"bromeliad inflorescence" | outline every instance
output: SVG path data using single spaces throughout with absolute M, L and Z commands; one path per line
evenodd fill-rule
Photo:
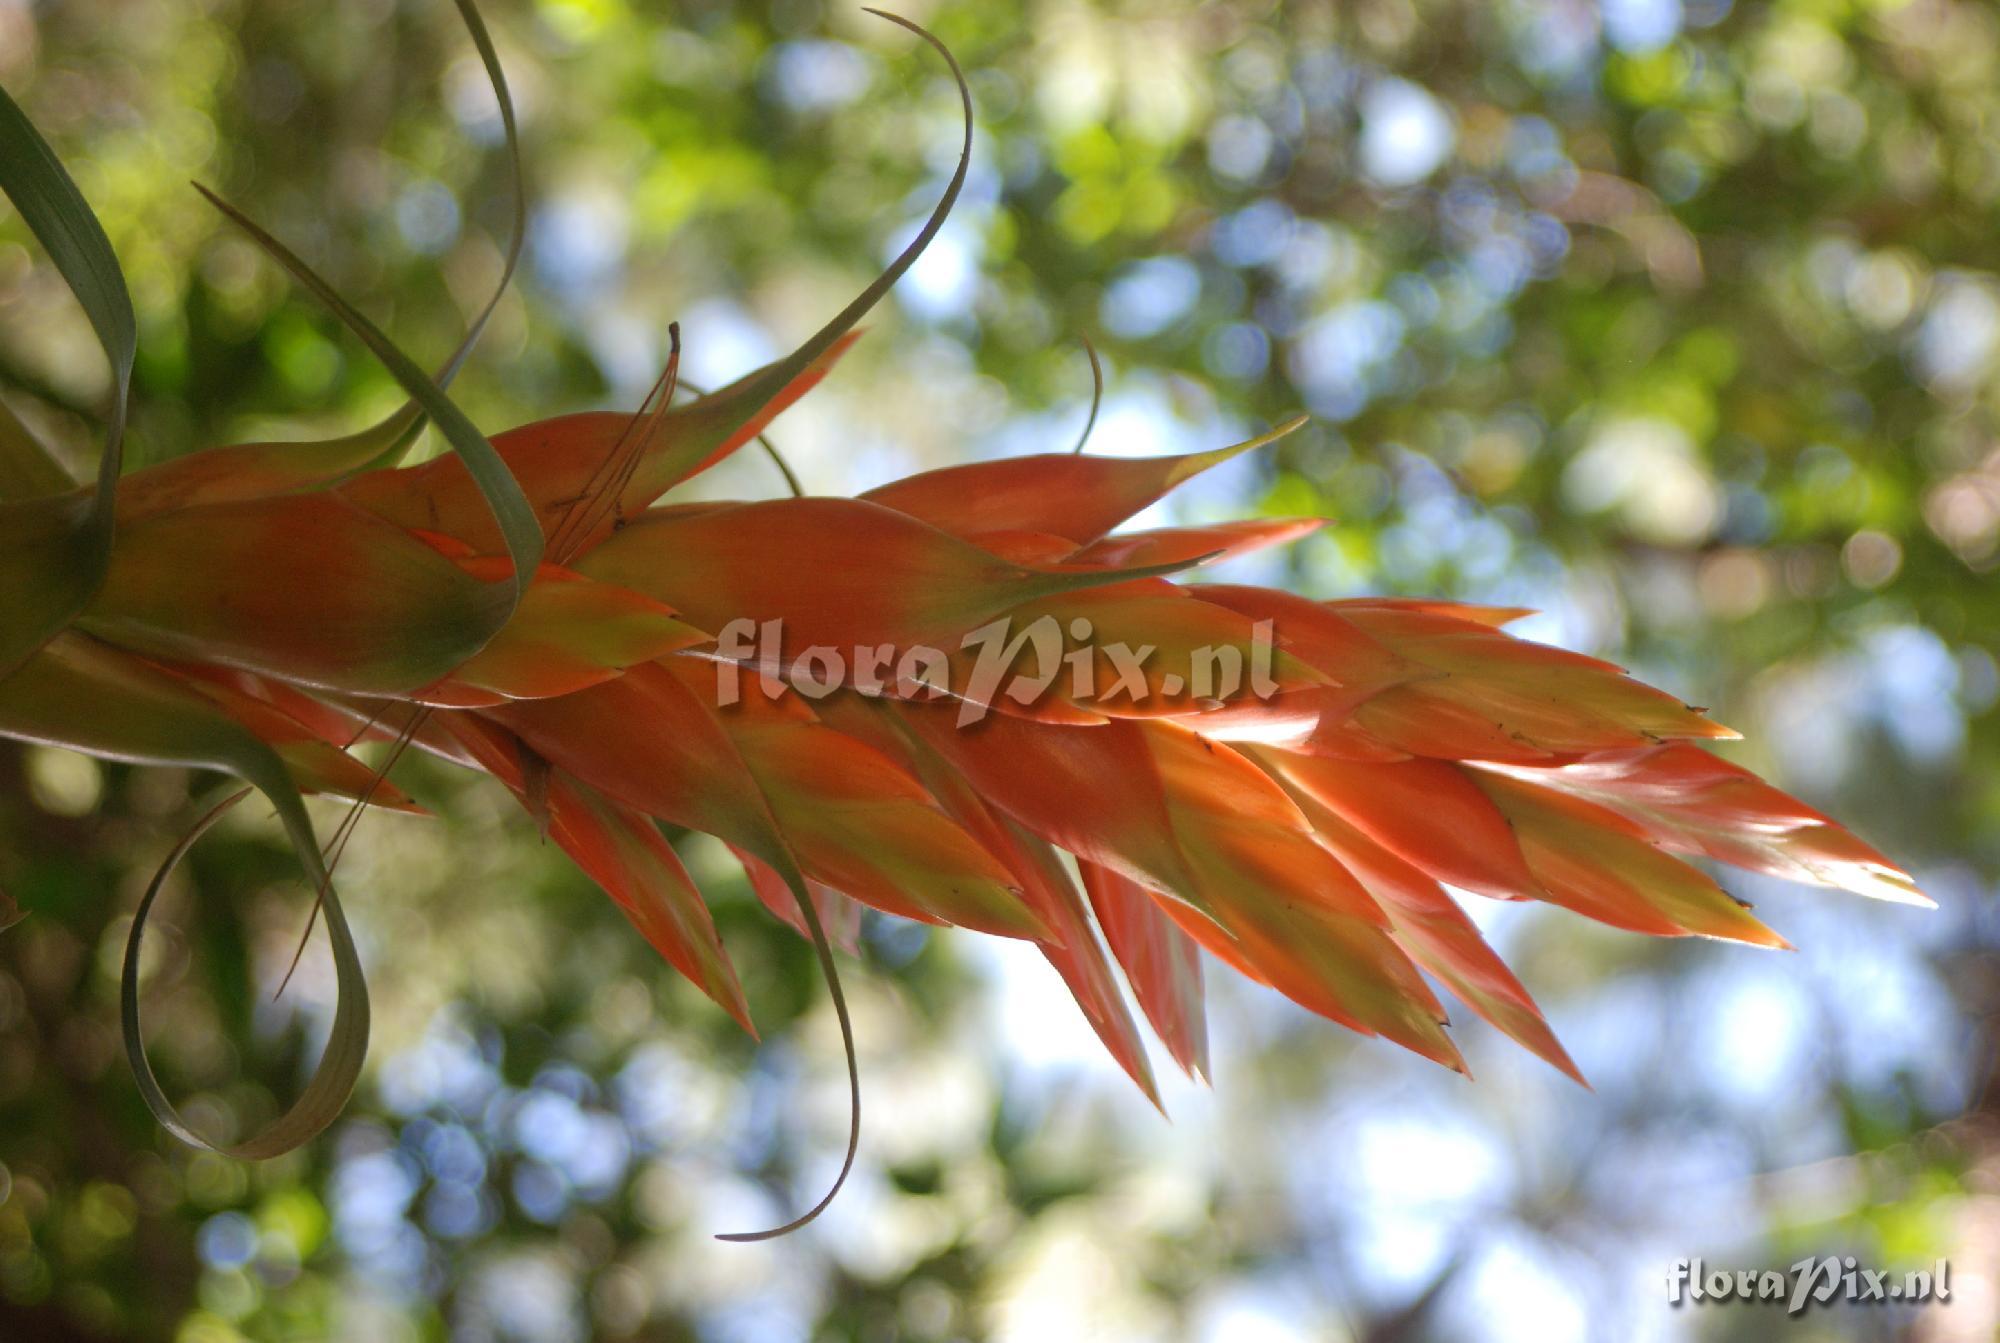
M 1549 902 L 1634 932 L 1784 944 L 1687 857 L 1909 903 L 1927 903 L 1905 874 L 1842 828 L 1697 744 L 1734 734 L 1609 664 L 1502 633 L 1517 611 L 1408 600 L 1317 601 L 1253 586 L 1173 584 L 1165 575 L 1316 529 L 1316 518 L 1118 534 L 1117 527 L 1192 475 L 1285 432 L 1196 456 L 1133 459 L 1058 453 L 929 471 L 858 497 L 655 506 L 670 490 L 746 444 L 828 372 L 864 315 L 930 242 L 959 193 L 966 156 L 925 228 L 879 279 L 798 350 L 718 391 L 672 407 L 677 356 L 639 414 L 571 414 L 484 437 L 443 393 L 485 319 L 433 379 L 275 240 L 218 200 L 216 204 L 345 321 L 412 398 L 397 416 L 343 440 L 216 447 L 121 477 L 119 446 L 135 340 L 130 305 L 107 239 L 55 157 L 12 101 L 0 96 L 0 184 L 77 294 L 112 359 L 117 389 L 97 484 L 77 488 L 20 423 L 0 418 L 0 735 L 234 774 L 275 806 L 324 909 L 341 989 L 330 1041 L 308 1090 L 270 1129 L 226 1151 L 263 1157 L 306 1142 L 342 1108 L 363 1063 L 369 1013 L 355 948 L 329 870 L 359 805 L 411 805 L 348 749 L 369 739 L 416 747 L 497 778 L 671 963 L 748 1029 L 751 1013 L 701 897 L 657 823 L 714 834 L 738 853 L 761 899 L 813 939 L 854 1054 L 829 946 L 861 908 L 1037 943 L 1112 1055 L 1150 1097 L 1155 1082 L 1111 962 L 1179 1067 L 1206 1075 L 1200 950 L 1331 1020 L 1463 1069 L 1427 974 L 1522 1045 L 1574 1077 L 1577 1072 L 1526 993 L 1448 891 Z M 134 919 L 123 985 L 127 1048 L 150 1106 L 190 1142 L 140 1048 L 136 957 L 157 878 Z M 357 799 L 349 824 L 323 849 L 300 799 L 306 791 Z M 505 80 L 477 12 L 459 1 L 517 152 Z M 427 420 L 454 451 L 420 466 L 395 465 Z M 202 818 L 171 863 L 247 788 Z M 853 650 L 852 657 L 784 657 L 785 648 Z

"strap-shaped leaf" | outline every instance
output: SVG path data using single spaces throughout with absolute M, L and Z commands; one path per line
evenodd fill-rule
M 971 92 L 953 55 L 934 35 L 906 18 L 870 8 L 868 12 L 911 31 L 944 57 L 960 95 L 964 128 L 960 161 L 933 211 L 909 243 L 868 287 L 792 353 L 660 418 L 631 449 L 637 460 L 627 469 L 615 506 L 575 538 L 577 551 L 588 550 L 612 530 L 615 519 L 643 510 L 672 486 L 718 462 L 762 431 L 772 416 L 813 383 L 855 334 L 856 324 L 911 267 L 940 231 L 963 187 L 969 168 L 973 129 Z M 592 470 L 602 455 L 585 447 L 587 440 L 598 437 L 600 449 L 615 449 L 631 425 L 626 416 L 587 419 L 574 426 L 585 430 L 565 446 Z
M 492 511 L 514 565 L 513 585 L 517 602 L 523 595 L 543 557 L 544 538 L 534 511 L 506 465 L 482 433 L 433 380 L 383 332 L 342 297 L 308 265 L 256 223 L 198 183 L 195 188 L 345 323 L 430 417 L 465 464 Z
M 277 753 L 212 702 L 151 664 L 76 632 L 66 632 L 51 640 L 0 685 L 0 736 L 66 746 L 108 758 L 224 770 L 262 792 L 276 810 L 310 885 L 321 891 L 339 993 L 329 1037 L 314 1075 L 292 1107 L 263 1131 L 235 1145 L 217 1145 L 190 1128 L 164 1095 L 145 1055 L 139 1015 L 138 964 L 145 923 L 166 876 L 207 828 L 247 792 L 237 794 L 202 818 L 171 854 L 135 911 L 121 983 L 121 1012 L 125 1047 L 142 1095 L 158 1121 L 185 1142 L 245 1159 L 271 1158 L 302 1145 L 327 1126 L 344 1106 L 360 1073 L 367 1046 L 370 1012 L 359 956 L 298 790 Z
M 216 447 L 182 456 L 130 474 L 119 487 L 119 515 L 127 521 L 194 504 L 231 501 L 317 487 L 396 462 L 415 441 L 425 419 L 422 405 L 413 399 L 376 424 L 339 438 L 291 442 L 264 442 Z M 515 274 L 526 232 L 526 187 L 514 107 L 496 50 L 472 0 L 456 0 L 498 102 L 512 186 L 512 220 L 502 272 L 488 301 L 470 323 L 460 343 L 434 377 L 439 388 L 448 388 L 475 346 Z
M 336 968 L 337 998 L 334 1020 L 320 1061 L 306 1089 L 282 1116 L 254 1136 L 234 1144 L 217 1145 L 190 1127 L 164 1093 L 144 1051 L 139 1002 L 139 968 L 145 922 L 168 875 L 198 839 L 251 789 L 236 791 L 203 816 L 173 850 L 148 887 L 134 913 L 121 974 L 121 1026 L 127 1057 L 142 1096 L 158 1122 L 185 1143 L 245 1160 L 269 1159 L 294 1150 L 318 1136 L 345 1107 L 362 1067 L 368 1043 L 369 1007 L 357 950 L 332 885 L 323 886 L 323 908 Z
M 482 331 L 515 267 L 525 231 L 525 201 L 515 116 L 505 78 L 489 34 L 472 0 L 455 1 L 482 60 L 497 97 L 516 180 L 514 234 L 499 289 L 473 324 L 463 344 L 442 371 L 440 380 L 433 380 L 374 325 L 288 249 L 244 215 L 198 184 L 197 188 L 335 314 L 358 336 L 442 433 L 468 469 L 493 512 L 514 565 L 513 584 L 517 603 L 524 594 L 541 561 L 545 541 L 535 513 L 508 468 L 486 439 L 443 391 Z
M 609 454 L 632 454 L 614 503 L 572 537 L 576 554 L 588 551 L 612 531 L 617 520 L 639 514 L 675 484 L 715 464 L 762 432 L 772 419 L 817 382 L 857 334 L 856 323 L 885 295 L 935 237 L 958 197 L 968 170 L 972 128 L 971 96 L 951 55 L 929 33 L 897 16 L 871 11 L 918 34 L 950 62 L 964 114 L 964 139 L 958 166 L 929 218 L 904 250 L 851 303 L 795 351 L 690 404 L 673 408 L 639 433 L 630 415 L 600 412 L 571 415 L 520 427 L 497 437 L 530 494 L 554 520 L 579 493 L 593 493 L 593 483 Z M 454 459 L 442 458 L 397 475 L 362 475 L 345 488 L 358 503 L 404 524 L 444 532 L 488 550 L 482 517 L 471 514 Z
M 683 436 L 662 456 L 647 486 L 655 497 L 670 485 L 713 464 L 721 456 L 720 445 L 738 440 L 733 431 L 744 421 L 746 408 L 763 404 L 837 344 L 900 279 L 935 238 L 958 199 L 968 173 L 973 139 L 974 112 L 970 89 L 954 56 L 942 41 L 921 26 L 897 14 L 864 6 L 864 11 L 906 29 L 933 48 L 946 61 L 961 97 L 964 129 L 960 159 L 941 198 L 915 236 L 880 275 L 818 331 L 788 355 L 737 380 L 685 409 Z
M 75 491 L 77 482 L 56 456 L 32 429 L 20 419 L 4 401 L 0 401 L 0 502 L 13 502 L 45 495 L 63 494 Z
M 473 0 L 454 0 L 477 51 L 497 101 L 513 189 L 509 245 L 504 258 L 502 273 L 489 300 L 469 325 L 463 340 L 434 379 L 441 389 L 449 386 L 474 348 L 514 276 L 525 243 L 527 220 L 527 188 L 515 109 L 503 69 L 489 32 Z M 401 413 L 411 415 L 411 429 L 415 429 L 419 404 L 407 405 Z M 415 438 L 412 433 L 404 435 L 390 461 Z
M 100 223 L 55 154 L 13 99 L 0 90 L 0 186 L 46 251 L 84 310 L 110 362 L 113 376 L 112 401 L 95 491 L 72 490 L 0 503 L 0 648 L 0 677 L 12 671 L 81 611 L 103 578 L 110 550 L 115 486 L 122 467 L 122 447 L 136 347 L 136 324 L 124 278 Z

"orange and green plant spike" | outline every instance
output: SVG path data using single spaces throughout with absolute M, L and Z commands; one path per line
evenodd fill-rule
M 1259 520 L 1115 535 L 1115 528 L 1195 475 L 1297 427 L 1195 455 L 1133 459 L 1056 453 L 928 471 L 854 498 L 653 506 L 675 486 L 735 451 L 830 372 L 864 316 L 935 233 L 964 179 L 961 168 L 917 242 L 801 349 L 690 405 L 668 408 L 672 369 L 649 413 L 563 415 L 483 438 L 441 390 L 465 349 L 433 381 L 267 235 L 235 217 L 392 368 L 412 399 L 402 416 L 344 441 L 223 447 L 116 479 L 117 406 L 103 494 L 71 488 L 11 416 L 0 420 L 0 502 L 16 520 L 0 568 L 31 588 L 0 605 L 0 734 L 125 759 L 233 772 L 276 803 L 329 917 L 343 992 L 334 1037 L 307 1096 L 273 1130 L 231 1150 L 263 1156 L 307 1140 L 336 1115 L 359 1070 L 368 1014 L 351 937 L 298 794 L 318 791 L 408 810 L 412 802 L 347 751 L 364 739 L 404 742 L 497 779 L 674 967 L 746 1028 L 753 1014 L 701 895 L 658 825 L 710 833 L 737 852 L 760 899 L 817 941 L 846 1026 L 823 930 L 852 950 L 860 908 L 1037 943 L 1117 1063 L 1157 1103 L 1152 1068 L 1113 964 L 1178 1067 L 1211 1077 L 1200 950 L 1330 1020 L 1465 1070 L 1426 972 L 1477 1014 L 1567 1075 L 1583 1080 L 1533 1001 L 1451 894 L 1547 902 L 1635 932 L 1785 945 L 1689 857 L 1905 903 L 1928 904 L 1905 873 L 1831 820 L 1701 747 L 1731 731 L 1606 662 L 1507 635 L 1513 610 L 1393 598 L 1322 602 L 1266 588 L 1171 583 L 1164 575 L 1316 531 L 1323 519 Z M 781 620 L 788 647 L 934 646 L 958 674 L 967 635 L 1045 618 L 1091 666 L 1116 643 L 1154 646 L 1159 659 L 1123 697 L 1056 687 L 1034 702 L 994 693 L 980 722 L 896 677 L 871 694 L 801 685 L 780 665 L 723 666 L 726 625 Z M 42 222 L 88 220 L 88 209 L 10 101 L 0 122 L 0 178 L 18 206 Z M 117 355 L 115 264 L 50 224 L 61 267 Z M 1203 650 L 1252 655 L 1261 629 L 1275 638 L 1264 699 L 1189 692 Z M 149 1104 L 188 1140 L 139 1048 L 135 966 L 144 913 L 134 927 L 125 983 L 128 1046 Z M 420 412 L 444 428 L 455 454 L 407 469 L 391 463 Z M 511 131 L 512 110 L 478 15 L 461 2 Z

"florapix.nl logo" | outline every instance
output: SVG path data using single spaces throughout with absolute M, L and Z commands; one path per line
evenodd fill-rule
M 1078 706 L 1111 707 L 1190 699 L 1212 708 L 1248 695 L 1267 701 L 1283 688 L 1276 674 L 1279 656 L 1272 620 L 1255 621 L 1248 638 L 1176 648 L 1102 637 L 1088 619 L 1043 615 L 1028 622 L 1001 619 L 967 632 L 953 649 L 926 645 L 863 644 L 845 648 L 817 644 L 798 649 L 787 648 L 783 621 L 738 618 L 723 625 L 712 649 L 690 650 L 717 663 L 717 705 L 726 707 L 741 701 L 747 672 L 754 674 L 760 692 L 773 700 L 789 690 L 816 701 L 847 688 L 868 696 L 957 700 L 960 727 L 979 722 L 1003 696 L 1026 708 L 1055 696 Z
M 1852 1256 L 1819 1256 L 1799 1260 L 1787 1269 L 1740 1269 L 1710 1268 L 1699 1258 L 1675 1259 L 1666 1276 L 1669 1305 L 1740 1303 L 1781 1304 L 1788 1315 L 1800 1316 L 1812 1307 L 1843 1303 L 1942 1303 L 1950 1301 L 1950 1261 L 1938 1258 L 1931 1266 L 1898 1272 L 1864 1267 Z

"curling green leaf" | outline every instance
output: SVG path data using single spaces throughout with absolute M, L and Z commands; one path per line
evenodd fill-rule
M 969 167 L 973 130 L 973 108 L 970 91 L 958 63 L 944 44 L 923 28 L 895 14 L 869 8 L 865 11 L 911 31 L 938 52 L 948 65 L 961 97 L 965 133 L 959 162 L 943 194 L 920 230 L 880 275 L 817 332 L 789 354 L 673 413 L 673 437 L 665 449 L 641 468 L 628 489 L 627 507 L 642 507 L 673 484 L 708 467 L 753 433 L 744 433 L 746 424 L 763 427 L 753 416 L 837 347 L 915 262 L 941 229 L 962 190 Z
M 0 502 L 0 677 L 9 673 L 76 616 L 103 580 L 111 545 L 115 488 L 122 465 L 122 446 L 136 345 L 136 323 L 122 273 L 98 220 L 53 151 L 12 98 L 0 90 L 0 186 L 46 251 L 84 310 L 110 362 L 113 375 L 112 402 L 95 490 L 70 489 Z
M 503 459 L 463 412 L 398 346 L 283 244 L 215 194 L 196 183 L 196 189 L 333 312 L 350 328 L 432 419 L 465 464 L 492 511 L 514 565 L 513 584 L 517 602 L 526 589 L 543 557 L 544 539 L 536 514 Z
M 318 487 L 377 467 L 394 464 L 415 440 L 425 420 L 423 404 L 414 398 L 382 421 L 351 435 L 326 440 L 230 445 L 192 453 L 131 474 L 119 487 L 120 520 L 129 522 L 167 510 L 203 503 L 226 502 Z M 434 379 L 440 389 L 448 388 L 477 342 L 515 274 L 526 235 L 526 189 L 514 106 L 491 38 L 472 0 L 456 0 L 498 102 L 513 189 L 510 239 L 501 274 L 493 292 Z
M 124 1044 L 144 1098 L 161 1124 L 188 1143 L 247 1159 L 264 1159 L 292 1150 L 318 1134 L 342 1109 L 359 1075 L 369 1038 L 369 1005 L 359 957 L 299 792 L 278 753 L 217 706 L 144 661 L 76 632 L 64 632 L 51 639 L 0 685 L 0 736 L 61 746 L 128 762 L 212 768 L 233 774 L 264 794 L 276 810 L 310 884 L 322 893 L 339 994 L 328 1040 L 312 1079 L 293 1106 L 264 1130 L 236 1144 L 217 1145 L 190 1129 L 165 1096 L 145 1056 L 139 1018 L 138 963 L 145 922 L 167 874 L 193 844 L 245 790 L 204 816 L 171 854 L 135 911 L 121 983 Z

